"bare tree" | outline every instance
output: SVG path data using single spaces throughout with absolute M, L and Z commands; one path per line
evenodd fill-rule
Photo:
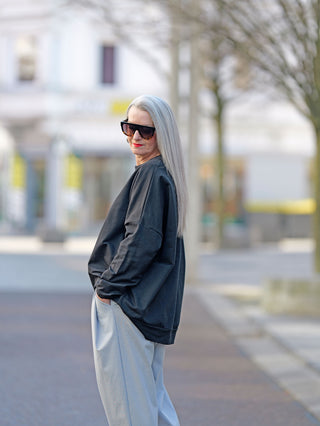
M 196 36 L 198 40 L 199 51 L 198 58 L 200 62 L 200 88 L 208 90 L 212 96 L 213 108 L 211 112 L 200 110 L 201 114 L 210 114 L 216 133 L 213 141 L 217 147 L 213 167 L 216 171 L 216 191 L 217 195 L 215 212 L 217 220 L 216 234 L 214 238 L 216 247 L 220 248 L 224 246 L 225 239 L 224 234 L 226 213 L 225 208 L 225 165 L 226 161 L 225 150 L 225 118 L 227 106 L 242 93 L 249 90 L 249 83 L 241 88 L 234 85 L 238 52 L 234 48 L 233 38 L 225 35 L 232 32 L 232 22 L 228 13 L 229 9 L 218 0 L 198 0 L 196 10 L 190 7 L 190 1 L 172 0 L 162 0 L 169 10 L 179 16 L 180 25 L 190 31 L 182 31 L 184 40 Z M 193 34 L 192 28 L 196 28 L 197 34 Z M 193 27 L 194 22 L 197 26 Z
M 235 0 L 217 0 L 227 11 L 232 24 L 232 32 L 228 31 L 225 35 L 233 44 L 235 49 L 246 59 L 256 77 L 260 88 L 264 87 L 266 91 L 271 87 L 277 96 L 281 96 L 288 101 L 302 114 L 308 119 L 314 130 L 316 150 L 314 165 L 314 196 L 315 200 L 314 227 L 315 253 L 314 259 L 315 271 L 320 273 L 320 0 L 258 0 L 247 0 L 243 2 Z
M 214 168 L 216 169 L 217 183 L 217 208 L 216 212 L 217 220 L 217 230 L 215 238 L 215 243 L 218 248 L 223 248 L 224 244 L 225 224 L 225 195 L 224 191 L 225 183 L 225 165 L 226 161 L 225 154 L 225 119 L 226 109 L 228 105 L 236 96 L 236 92 L 232 84 L 234 68 L 232 65 L 232 59 L 234 55 L 233 48 L 228 39 L 223 35 L 228 29 L 228 18 L 224 10 L 216 1 L 211 2 L 203 2 L 202 15 L 200 16 L 202 32 L 202 40 L 203 83 L 205 87 L 208 88 L 212 96 L 214 107 L 212 113 L 212 117 L 216 131 L 216 151 Z M 210 21 L 210 31 L 207 31 L 208 26 L 205 24 Z

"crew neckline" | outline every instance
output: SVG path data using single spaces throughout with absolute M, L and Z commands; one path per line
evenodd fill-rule
M 141 165 L 136 165 L 135 168 L 136 170 L 153 161 L 157 161 L 161 160 L 162 162 L 162 158 L 161 154 L 159 155 L 158 155 L 152 158 L 144 163 L 140 164 Z

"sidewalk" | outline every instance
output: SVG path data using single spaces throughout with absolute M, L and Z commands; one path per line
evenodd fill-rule
M 221 295 L 215 287 L 202 287 L 194 290 L 209 311 L 227 331 L 234 342 L 254 363 L 276 381 L 279 386 L 291 394 L 294 398 L 305 406 L 310 413 L 318 419 L 320 425 L 320 318 L 312 319 L 287 316 L 275 316 L 266 314 L 259 306 L 252 307 L 249 305 L 237 303 Z
M 2 426 L 69 426 L 73 424 L 80 426 L 102 426 L 106 423 L 96 386 L 94 374 L 89 323 L 90 295 L 70 294 L 37 294 L 29 293 L 16 295 L 4 292 L 0 299 L 0 417 Z M 183 308 L 182 322 L 175 345 L 168 347 L 165 368 L 165 379 L 167 387 L 176 407 L 182 426 L 313 426 L 319 423 L 308 411 L 286 392 L 282 390 L 249 359 L 242 352 L 233 342 L 233 338 L 218 325 L 202 303 L 203 293 L 187 288 Z
M 76 237 L 67 239 L 64 243 L 43 243 L 39 237 L 35 236 L 0 236 L 0 253 L 13 254 L 37 254 L 41 253 L 52 254 L 89 254 L 92 250 L 96 240 L 96 237 Z
M 228 332 L 215 321 L 216 308 L 212 316 L 212 300 L 208 299 L 208 292 L 198 289 L 187 288 L 183 312 L 181 328 L 176 345 L 169 351 L 167 359 L 169 367 L 173 366 L 173 371 L 167 373 L 171 391 L 180 414 L 182 426 L 194 425 L 213 426 L 299 426 L 320 424 L 312 415 L 289 394 L 283 390 L 262 371 L 257 364 L 249 359 L 235 340 L 233 335 Z M 224 312 L 227 306 L 220 305 Z M 226 299 L 220 300 L 223 304 Z

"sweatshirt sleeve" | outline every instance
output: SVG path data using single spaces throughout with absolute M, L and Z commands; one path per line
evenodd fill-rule
M 162 176 L 158 174 L 156 168 L 147 167 L 146 169 L 141 168 L 137 174 L 130 191 L 128 208 L 125 219 L 125 235 L 111 263 L 96 282 L 96 290 L 99 296 L 105 298 L 110 298 L 119 296 L 125 292 L 128 287 L 136 286 L 145 272 L 156 257 L 162 245 L 162 237 L 163 219 L 165 214 L 167 185 Z

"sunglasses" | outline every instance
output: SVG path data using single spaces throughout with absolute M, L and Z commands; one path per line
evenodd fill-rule
M 134 135 L 137 130 L 142 138 L 147 140 L 152 138 L 154 134 L 155 130 L 155 127 L 146 126 L 130 123 L 126 121 L 121 121 L 121 127 L 122 131 L 125 135 L 130 137 L 134 136 Z

